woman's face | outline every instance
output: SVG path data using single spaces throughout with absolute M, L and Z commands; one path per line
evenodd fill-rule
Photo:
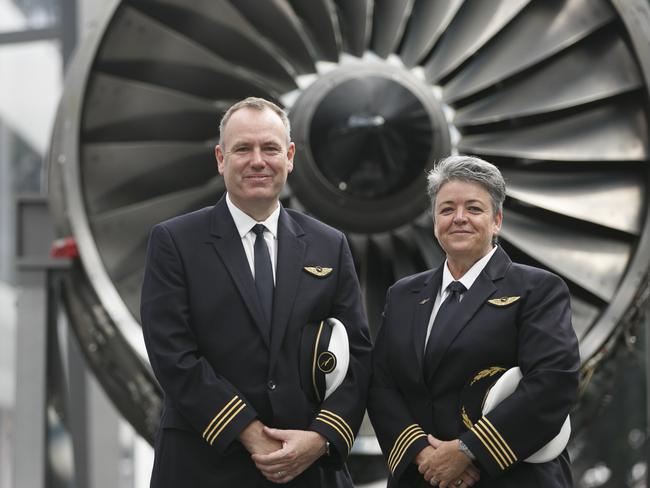
M 444 251 L 450 259 L 476 262 L 492 250 L 492 237 L 500 231 L 502 220 L 502 213 L 494 214 L 491 198 L 486 189 L 479 183 L 452 180 L 442 185 L 436 197 L 433 210 L 434 214 L 434 233 Z

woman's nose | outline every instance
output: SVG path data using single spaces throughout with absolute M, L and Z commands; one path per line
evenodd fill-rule
M 455 213 L 454 216 L 454 221 L 459 221 L 461 222 L 465 220 L 466 218 L 466 214 L 465 209 L 461 208 L 458 208 Z

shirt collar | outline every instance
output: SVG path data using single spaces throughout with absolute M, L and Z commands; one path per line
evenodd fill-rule
M 456 280 L 454 278 L 449 270 L 447 261 L 446 259 L 444 264 L 441 288 L 439 292 L 441 296 L 445 293 L 449 284 L 454 281 L 458 281 L 462 283 L 468 291 L 483 270 L 498 247 L 494 246 L 492 250 L 474 264 L 460 279 Z
M 272 234 L 274 238 L 277 238 L 277 232 L 280 210 L 280 205 L 278 204 L 276 208 L 266 220 L 258 222 L 240 209 L 234 204 L 226 192 L 226 201 L 227 205 L 240 236 L 242 238 L 251 231 L 254 225 L 258 223 L 264 224 L 268 231 Z

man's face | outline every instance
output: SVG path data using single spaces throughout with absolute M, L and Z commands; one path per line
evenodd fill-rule
M 295 147 L 293 143 L 287 144 L 287 136 L 285 128 L 279 116 L 267 108 L 261 111 L 249 108 L 243 108 L 233 113 L 221 135 L 223 146 L 218 145 L 215 150 L 219 173 L 223 175 L 227 191 L 234 204 L 243 210 L 267 208 L 274 209 L 280 193 L 293 166 Z
M 474 263 L 487 254 L 492 248 L 492 238 L 501 229 L 502 213 L 494 215 L 490 195 L 484 187 L 477 183 L 453 180 L 442 185 L 437 195 L 433 210 L 434 214 L 434 233 L 444 251 L 451 260 L 468 260 Z

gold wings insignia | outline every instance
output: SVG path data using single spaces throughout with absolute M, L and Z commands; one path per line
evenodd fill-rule
M 515 302 L 520 299 L 520 296 L 511 296 L 507 297 L 504 297 L 492 299 L 488 300 L 488 304 L 489 303 L 496 306 L 506 306 L 511 304 Z
M 306 272 L 314 276 L 321 278 L 323 278 L 327 276 L 332 272 L 333 268 L 329 267 L 313 266 L 307 266 L 303 268 Z

